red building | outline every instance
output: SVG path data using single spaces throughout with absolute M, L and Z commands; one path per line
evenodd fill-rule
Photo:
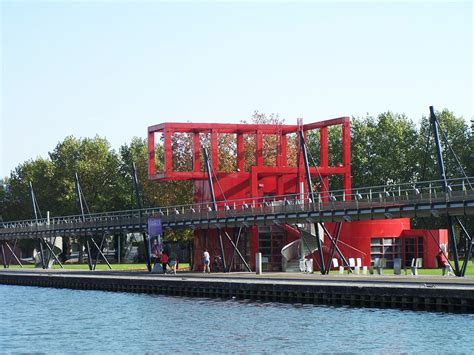
M 220 204 L 236 200 L 245 203 L 245 199 L 296 194 L 307 191 L 303 159 L 299 145 L 298 134 L 301 130 L 305 137 L 314 133 L 319 140 L 319 166 L 310 168 L 311 176 L 319 181 L 317 189 L 326 201 L 333 182 L 338 181 L 349 200 L 351 194 L 350 117 L 343 117 L 334 119 L 303 125 L 216 124 L 178 123 L 164 123 L 148 127 L 149 166 L 149 178 L 156 180 L 192 180 L 194 188 L 194 201 L 198 203 L 211 201 L 210 188 L 201 150 L 202 145 L 210 148 L 210 155 L 212 181 L 216 201 Z M 410 263 L 412 258 L 423 258 L 425 267 L 435 267 L 435 256 L 439 251 L 438 244 L 447 244 L 447 232 L 443 230 L 430 231 L 410 229 L 410 219 L 392 219 L 375 221 L 343 223 L 340 237 L 339 246 L 345 257 L 361 258 L 364 265 L 369 265 L 378 257 L 386 257 L 389 266 L 392 258 L 402 258 L 405 264 Z M 281 251 L 284 246 L 299 238 L 299 232 L 290 226 L 249 226 L 242 231 L 238 246 L 248 263 L 254 268 L 256 252 L 262 252 L 269 270 L 281 270 L 282 260 Z M 221 254 L 220 243 L 215 228 L 194 231 L 194 260 L 201 260 L 202 250 L 207 249 L 213 257 Z M 338 126 L 341 133 L 341 159 L 330 166 L 329 155 L 328 130 Z M 233 248 L 227 238 L 223 238 L 223 248 L 226 259 L 233 254 Z M 238 233 L 238 228 L 229 228 L 224 230 L 235 243 Z M 236 257 L 232 263 L 232 270 L 242 269 L 242 265 Z M 159 140 L 164 142 L 162 156 L 158 157 L 157 144 Z M 329 222 L 326 226 L 330 233 L 335 231 L 336 225 Z M 178 138 L 185 143 L 185 151 L 176 144 Z M 177 160 L 186 158 L 189 164 L 181 164 Z M 327 255 L 327 242 L 323 250 Z M 174 148 L 181 149 L 178 155 Z M 160 172 L 157 166 L 163 166 Z M 160 157 L 163 161 L 158 163 Z

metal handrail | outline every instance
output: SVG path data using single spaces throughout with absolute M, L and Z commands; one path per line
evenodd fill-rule
M 297 239 L 283 247 L 281 250 L 282 260 L 282 271 L 286 271 L 288 261 L 292 260 L 296 257 L 300 258 L 300 255 L 301 239 Z

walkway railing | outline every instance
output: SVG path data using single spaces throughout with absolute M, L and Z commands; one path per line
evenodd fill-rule
M 149 217 L 160 217 L 165 228 L 178 228 L 198 226 L 202 229 L 205 223 L 211 224 L 230 219 L 235 223 L 250 220 L 254 222 L 270 214 L 277 219 L 279 214 L 289 216 L 296 213 L 309 212 L 322 216 L 327 212 L 338 212 L 345 220 L 350 221 L 352 217 L 366 211 L 382 210 L 386 212 L 402 210 L 404 206 L 431 205 L 440 202 L 446 204 L 440 205 L 441 213 L 445 213 L 443 205 L 448 209 L 459 208 L 451 202 L 474 202 L 474 177 L 450 179 L 445 193 L 443 190 L 443 180 L 359 188 L 355 189 L 351 195 L 342 190 L 323 192 L 316 192 L 311 196 L 306 193 L 217 202 L 217 211 L 213 210 L 211 203 L 197 203 L 193 204 L 100 213 L 55 217 L 47 219 L 13 221 L 0 223 L 0 238 L 7 235 L 46 232 L 84 230 L 91 229 L 112 231 L 116 229 L 133 231 L 137 229 L 144 230 Z M 440 211 L 433 210 L 433 216 Z

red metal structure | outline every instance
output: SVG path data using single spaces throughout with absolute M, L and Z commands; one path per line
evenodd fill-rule
M 293 194 L 305 191 L 305 183 L 304 168 L 301 155 L 297 154 L 298 165 L 288 161 L 288 138 L 294 134 L 295 149 L 299 153 L 297 134 L 301 129 L 306 135 L 308 131 L 319 130 L 319 142 L 320 167 L 311 167 L 311 176 L 322 178 L 323 186 L 330 187 L 330 177 L 341 174 L 344 189 L 349 196 L 351 191 L 350 136 L 349 116 L 303 125 L 216 124 L 176 123 L 163 123 L 148 128 L 149 159 L 149 178 L 157 180 L 194 180 L 194 202 L 210 201 L 209 188 L 204 182 L 208 176 L 202 166 L 201 146 L 210 140 L 210 155 L 212 164 L 214 188 L 217 202 L 276 195 Z M 187 139 L 192 140 L 192 169 L 187 171 L 173 171 L 173 135 L 187 133 Z M 223 171 L 219 169 L 219 139 L 221 135 L 233 135 L 234 141 L 236 162 L 234 171 Z M 341 161 L 335 166 L 329 166 L 328 127 L 341 125 L 342 153 Z M 212 238 L 214 230 L 195 231 L 195 260 L 200 260 L 201 249 L 206 248 L 216 255 L 216 238 Z M 279 253 L 282 246 L 290 239 L 281 231 L 274 233 L 274 226 L 270 234 L 270 257 L 275 265 L 280 264 Z M 258 227 L 250 227 L 250 242 L 247 238 L 244 248 L 251 265 L 255 264 L 253 256 L 263 247 L 259 240 Z M 157 133 L 161 135 L 164 147 L 163 171 L 157 171 L 155 145 Z M 245 143 L 252 141 L 255 148 L 254 164 L 247 165 Z M 276 155 L 271 166 L 264 164 L 266 155 L 264 144 L 267 140 L 274 144 L 268 149 Z
M 331 189 L 331 179 L 336 176 L 342 176 L 342 189 L 350 199 L 351 186 L 350 117 L 341 117 L 334 119 L 302 125 L 232 124 L 164 123 L 148 127 L 149 173 L 150 179 L 163 181 L 190 180 L 194 182 L 193 187 L 194 203 L 211 202 L 210 186 L 206 182 L 208 175 L 204 167 L 201 149 L 204 145 L 210 148 L 210 158 L 212 169 L 212 181 L 216 202 L 222 204 L 226 201 L 302 193 L 306 191 L 305 170 L 297 136 L 298 132 L 303 131 L 305 138 L 312 130 L 319 134 L 319 167 L 310 167 L 310 176 L 319 180 L 317 187 L 324 200 L 329 197 L 324 193 Z M 347 257 L 360 257 L 365 265 L 370 265 L 374 255 L 384 256 L 384 243 L 388 243 L 388 238 L 394 238 L 391 257 L 405 255 L 407 248 L 397 240 L 405 235 L 418 236 L 426 236 L 428 232 L 411 233 L 408 219 L 393 219 L 395 220 L 344 223 L 340 239 L 341 243 L 340 248 Z M 281 270 L 281 250 L 284 245 L 299 238 L 299 232 L 290 226 L 272 226 L 248 226 L 245 231 L 239 249 L 253 268 L 255 264 L 255 256 L 258 251 L 262 252 L 271 270 Z M 194 230 L 194 260 L 201 260 L 202 250 L 207 248 L 213 256 L 220 254 L 216 229 Z M 332 126 L 340 126 L 342 149 L 340 161 L 330 165 L 329 158 L 328 129 Z M 179 158 L 190 160 L 185 164 L 179 164 L 173 149 L 178 135 L 188 150 L 181 153 Z M 226 256 L 232 253 L 232 245 L 227 242 L 224 246 Z M 237 236 L 237 229 L 225 229 L 230 236 Z M 336 226 L 330 223 L 326 225 L 331 233 L 335 231 Z M 438 234 L 438 243 L 444 243 L 444 235 Z M 240 264 L 234 263 L 233 270 L 239 270 Z M 228 164 L 220 164 L 222 158 Z M 225 148 L 221 143 L 225 137 Z

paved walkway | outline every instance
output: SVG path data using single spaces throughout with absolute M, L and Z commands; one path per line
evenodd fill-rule
M 42 275 L 48 277 L 75 277 L 82 278 L 127 279 L 171 280 L 175 281 L 184 280 L 191 282 L 201 281 L 267 284 L 275 284 L 340 285 L 363 287 L 433 287 L 447 289 L 474 289 L 474 277 L 449 277 L 429 275 L 395 275 L 391 274 L 383 275 L 368 275 L 342 274 L 322 275 L 318 273 L 308 274 L 300 273 L 267 272 L 260 275 L 246 272 L 222 273 L 213 273 L 179 272 L 175 275 L 155 274 L 143 271 L 117 271 L 113 270 L 103 271 L 96 271 L 61 269 L 44 270 L 40 269 L 28 269 L 0 269 L 0 273 L 16 274 L 20 276 L 33 275 Z

